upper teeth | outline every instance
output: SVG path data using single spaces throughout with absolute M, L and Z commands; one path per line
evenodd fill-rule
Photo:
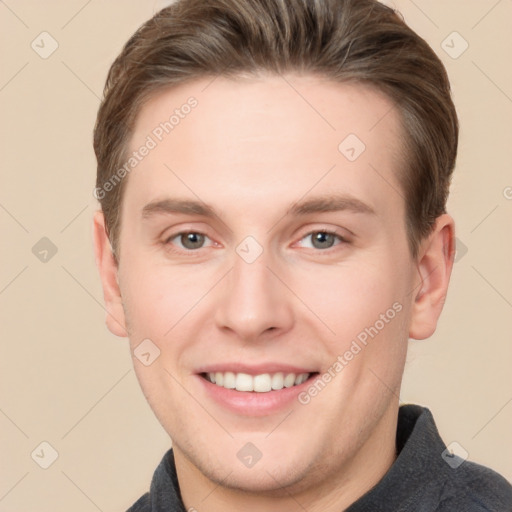
M 272 375 L 268 373 L 256 375 L 255 376 L 243 373 L 223 372 L 218 372 L 214 373 L 207 373 L 206 376 L 209 381 L 219 386 L 229 389 L 235 389 L 238 391 L 244 391 L 267 392 L 273 390 L 279 390 L 285 387 L 291 387 L 302 383 L 307 380 L 310 374 L 306 373 L 297 374 L 291 373 L 286 374 L 279 372 Z

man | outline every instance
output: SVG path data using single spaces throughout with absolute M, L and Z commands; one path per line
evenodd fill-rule
M 101 205 L 94 222 L 96 251 L 108 313 L 107 325 L 114 334 L 129 337 L 137 375 L 146 398 L 174 444 L 155 472 L 150 491 L 129 510 L 268 511 L 386 511 L 511 510 L 512 486 L 488 468 L 460 460 L 446 450 L 427 408 L 398 405 L 408 339 L 426 339 L 434 332 L 446 295 L 454 257 L 454 221 L 446 212 L 446 201 L 457 150 L 458 126 L 446 72 L 432 50 L 390 8 L 371 0 L 181 0 L 157 14 L 136 32 L 110 69 L 93 139 L 99 166 L 96 193 Z

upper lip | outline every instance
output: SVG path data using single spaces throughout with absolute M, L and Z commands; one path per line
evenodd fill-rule
M 239 373 L 243 373 L 251 375 L 270 374 L 281 372 L 285 374 L 294 373 L 292 374 L 314 373 L 318 371 L 310 367 L 289 365 L 275 362 L 262 363 L 249 365 L 237 362 L 238 363 L 227 363 L 223 363 L 211 364 L 200 367 L 197 371 L 198 374 L 205 373 L 228 372 Z

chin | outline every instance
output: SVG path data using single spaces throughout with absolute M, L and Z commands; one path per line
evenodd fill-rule
M 301 487 L 307 487 L 308 483 L 305 479 L 311 474 L 306 467 L 300 468 L 288 460 L 285 467 L 282 460 L 269 460 L 263 466 L 263 461 L 259 461 L 257 465 L 251 468 L 241 468 L 239 464 L 234 468 L 228 465 L 218 470 L 214 470 L 210 467 L 204 475 L 217 484 L 230 489 L 237 490 L 243 493 L 253 493 L 270 497 L 281 497 L 288 492 L 284 489 L 292 489 L 299 492 Z
M 318 472 L 312 470 L 316 458 L 325 461 L 326 457 L 314 452 L 319 448 L 313 446 L 309 440 L 300 441 L 291 436 L 283 433 L 274 439 L 265 439 L 260 433 L 259 440 L 254 436 L 237 436 L 237 440 L 227 439 L 222 443 L 209 441 L 205 439 L 201 442 L 186 442 L 185 446 L 178 446 L 177 440 L 173 443 L 174 449 L 183 453 L 186 459 L 208 479 L 216 485 L 246 493 L 253 493 L 270 497 L 284 496 L 288 493 L 283 489 L 299 491 L 312 485 L 310 481 Z M 260 458 L 247 467 L 243 461 L 246 453 Z M 256 444 L 260 450 L 256 451 Z

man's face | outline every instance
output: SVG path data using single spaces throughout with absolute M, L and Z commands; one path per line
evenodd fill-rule
M 400 143 L 402 136 L 397 112 L 385 96 L 363 85 L 337 84 L 312 77 L 287 76 L 237 82 L 222 78 L 196 81 L 156 95 L 141 109 L 129 147 L 135 151 L 151 137 L 158 143 L 127 177 L 121 216 L 119 283 L 132 351 L 145 339 L 151 340 L 149 353 L 160 354 L 148 367 L 133 357 L 140 384 L 154 412 L 172 438 L 177 464 L 190 464 L 212 480 L 228 486 L 260 491 L 300 484 L 350 466 L 363 453 L 378 449 L 379 438 L 394 435 L 398 392 L 404 364 L 416 275 L 407 242 L 402 192 L 396 176 L 401 162 Z M 159 142 L 154 130 L 193 95 L 198 103 Z M 213 216 L 194 208 L 176 208 L 178 199 L 210 206 Z M 234 385 L 244 390 L 256 385 L 256 392 L 228 389 Z M 208 374 L 216 374 L 217 384 L 208 381 Z

